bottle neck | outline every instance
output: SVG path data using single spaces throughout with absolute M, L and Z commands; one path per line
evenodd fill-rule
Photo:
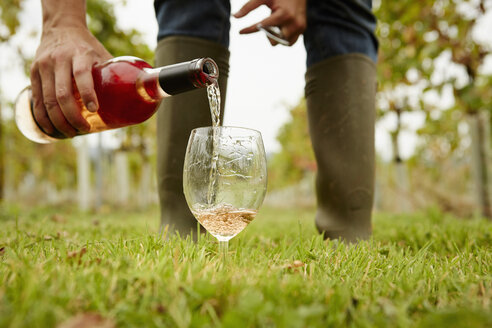
M 215 62 L 209 58 L 201 58 L 186 62 L 180 63 L 173 65 L 165 66 L 158 68 L 144 68 L 142 74 L 138 77 L 136 85 L 139 94 L 145 101 L 152 102 L 157 102 L 164 98 L 198 88 L 203 88 L 209 85 L 216 83 L 218 78 L 218 68 Z
M 219 72 L 217 64 L 211 58 L 201 58 L 190 61 L 162 67 L 158 69 L 159 70 L 159 84 L 161 88 L 166 94 L 173 95 L 199 88 L 203 88 L 216 82 L 218 78 Z

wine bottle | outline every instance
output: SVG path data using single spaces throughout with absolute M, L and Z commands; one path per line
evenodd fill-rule
M 84 106 L 74 81 L 73 86 L 74 95 L 80 108 L 82 115 L 90 125 L 90 131 L 78 135 L 108 130 L 137 124 L 145 121 L 155 113 L 161 100 L 170 96 L 217 83 L 218 75 L 218 66 L 211 58 L 203 58 L 158 68 L 153 68 L 143 60 L 135 57 L 124 56 L 114 58 L 101 64 L 94 65 L 92 71 L 95 90 L 99 104 L 98 112 L 91 112 Z M 33 114 L 33 105 L 31 88 L 27 87 L 21 92 L 16 101 L 15 108 L 15 118 L 17 126 L 24 136 L 35 142 L 42 143 L 49 143 L 66 137 L 58 131 L 48 134 L 37 123 Z

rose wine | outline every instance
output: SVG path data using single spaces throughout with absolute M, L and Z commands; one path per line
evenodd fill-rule
M 225 241 L 231 239 L 239 233 L 255 218 L 257 211 L 248 209 L 239 209 L 235 208 L 231 205 L 225 204 L 220 204 L 211 208 L 197 210 L 193 210 L 193 214 L 204 228 L 215 237 L 219 240 Z
M 99 104 L 98 112 L 90 112 L 83 104 L 75 84 L 73 83 L 74 95 L 79 105 L 81 113 L 90 125 L 90 133 L 123 127 L 143 122 L 152 116 L 156 111 L 161 99 L 197 88 L 202 88 L 216 83 L 218 76 L 218 68 L 214 61 L 209 58 L 204 58 L 154 69 L 147 62 L 135 57 L 117 57 L 99 65 L 95 65 L 92 70 L 94 85 Z M 32 110 L 32 102 L 30 89 L 26 89 L 19 97 L 16 103 L 16 121 L 19 128 L 24 135 L 34 141 L 44 143 L 63 138 L 63 134 L 56 132 L 48 136 L 36 122 Z

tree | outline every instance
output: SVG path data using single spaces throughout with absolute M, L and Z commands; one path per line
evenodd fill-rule
M 299 104 L 293 107 L 290 111 L 291 119 L 281 127 L 277 139 L 281 146 L 281 150 L 277 153 L 273 155 L 269 165 L 269 187 L 273 189 L 287 186 L 300 181 L 304 176 L 306 172 L 314 172 L 316 169 L 316 163 L 309 135 L 305 101 L 303 98 Z
M 425 94 L 441 94 L 445 88 L 451 88 L 455 101 L 448 111 L 459 111 L 478 123 L 471 125 L 472 135 L 478 136 L 473 139 L 475 170 L 477 192 L 481 214 L 492 219 L 492 208 L 490 204 L 490 180 L 488 170 L 487 138 L 483 132 L 490 123 L 476 117 L 482 117 L 480 112 L 490 110 L 490 92 L 487 87 L 490 83 L 490 77 L 482 76 L 481 71 L 485 57 L 491 54 L 489 45 L 482 44 L 476 40 L 473 33 L 480 19 L 485 16 L 490 1 L 455 1 L 447 0 L 429 1 L 408 1 L 382 1 L 377 9 L 377 15 L 380 20 L 379 30 L 381 50 L 380 55 L 380 84 L 382 92 L 391 93 L 403 85 L 422 88 L 422 100 L 412 108 L 426 112 L 435 111 L 437 106 L 425 102 Z M 444 71 L 439 70 L 439 63 L 448 60 L 448 65 Z M 426 124 L 434 124 L 433 115 L 426 115 Z M 399 109 L 389 101 L 389 111 Z M 451 74 L 452 68 L 461 73 Z M 405 110 L 413 109 L 409 106 Z
M 18 15 L 21 8 L 21 0 L 4 0 L 0 4 L 0 44 L 9 42 L 10 37 L 15 33 L 19 25 Z M 0 201 L 2 201 L 4 197 L 4 188 L 5 166 L 5 143 L 2 122 L 2 104 L 1 89 L 0 91 Z M 1 27 L 6 27 L 3 30 Z

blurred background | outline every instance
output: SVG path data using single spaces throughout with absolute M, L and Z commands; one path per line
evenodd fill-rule
M 463 218 L 482 216 L 492 218 L 490 157 L 492 93 L 492 1 L 428 0 L 376 1 L 372 2 L 378 21 L 377 33 L 380 43 L 378 70 L 377 123 L 376 139 L 378 156 L 375 210 L 383 212 L 410 212 L 435 207 Z M 41 27 L 41 7 L 38 0 L 1 0 L 0 9 L 0 197 L 4 202 L 28 206 L 67 206 L 86 211 L 110 210 L 114 207 L 143 208 L 157 204 L 155 169 L 155 118 L 137 126 L 45 145 L 33 144 L 19 133 L 13 120 L 13 104 L 17 95 L 29 82 L 28 69 L 39 42 Z M 263 34 L 239 35 L 239 30 L 269 15 L 268 8 L 261 8 L 246 18 L 238 20 L 232 18 L 231 39 L 231 67 L 224 124 L 258 129 L 263 135 L 269 163 L 269 191 L 265 202 L 272 206 L 314 206 L 315 201 L 313 190 L 316 167 L 308 135 L 304 92 L 305 54 L 301 37 L 293 47 L 271 46 Z M 157 27 L 154 16 L 153 1 L 123 0 L 87 0 L 89 28 L 114 56 L 129 55 L 140 57 L 152 64 Z M 233 12 L 238 10 L 246 1 L 231 0 Z

